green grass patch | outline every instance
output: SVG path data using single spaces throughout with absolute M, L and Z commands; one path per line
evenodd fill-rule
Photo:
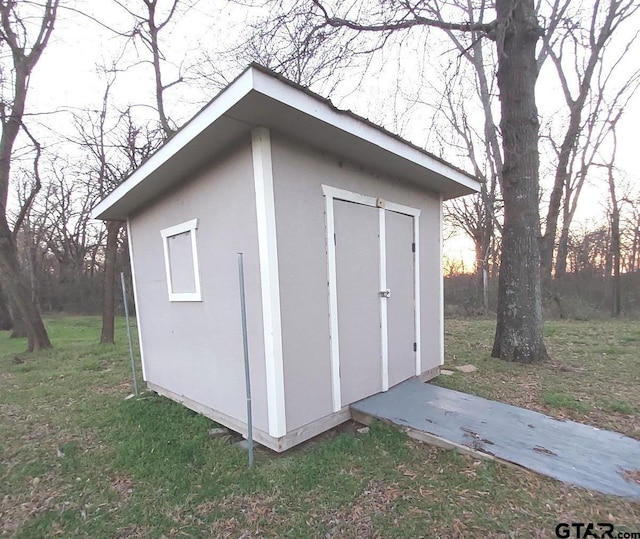
M 543 403 L 549 406 L 559 408 L 565 408 L 577 411 L 578 412 L 588 412 L 591 407 L 573 397 L 561 391 L 545 390 L 542 395 L 542 399 Z
M 630 415 L 634 414 L 634 410 L 632 406 L 627 402 L 622 400 L 616 399 L 609 399 L 604 402 L 604 408 L 609 411 L 623 414 Z

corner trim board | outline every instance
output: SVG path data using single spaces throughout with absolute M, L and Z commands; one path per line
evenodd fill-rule
M 261 127 L 252 130 L 252 151 L 253 163 L 260 270 L 265 357 L 269 435 L 276 438 L 286 435 L 285 401 L 280 296 L 274 193 L 270 134 L 268 129 Z
M 143 378 L 146 383 L 147 380 L 143 345 L 142 332 L 142 327 L 140 321 L 140 303 L 138 299 L 135 268 L 134 259 L 135 261 L 134 252 L 133 239 L 131 231 L 131 226 L 130 219 L 127 219 L 126 223 L 128 243 L 129 243 L 130 260 L 132 283 L 135 306 L 137 331 Z
M 440 270 L 439 285 L 439 356 L 439 363 L 442 367 L 444 363 L 444 274 L 442 269 L 443 267 L 443 244 L 444 240 L 443 231 L 444 216 L 443 215 L 443 198 L 440 194 L 439 201 L 439 266 Z

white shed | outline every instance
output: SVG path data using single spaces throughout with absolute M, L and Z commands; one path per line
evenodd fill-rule
M 330 102 L 254 63 L 224 90 L 93 210 L 96 218 L 127 220 L 144 378 L 150 389 L 177 401 L 246 436 L 247 422 L 237 263 L 237 252 L 244 252 L 253 408 L 254 440 L 280 452 L 350 418 L 349 404 L 416 376 L 426 380 L 437 375 L 443 359 L 442 200 L 478 191 L 479 181 L 447 163 L 358 116 L 335 108 Z

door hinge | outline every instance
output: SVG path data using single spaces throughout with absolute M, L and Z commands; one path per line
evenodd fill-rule
M 334 239 L 333 237 L 334 241 L 334 246 L 338 245 L 337 244 L 336 234 L 334 232 Z
M 413 351 L 416 352 L 417 352 L 417 344 L 415 341 L 413 344 Z
M 412 243 L 412 252 L 415 253 L 416 251 L 416 245 L 415 243 L 416 242 Z

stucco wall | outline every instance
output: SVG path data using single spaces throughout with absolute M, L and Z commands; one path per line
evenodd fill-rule
M 440 326 L 440 204 L 438 196 L 419 187 L 394 178 L 382 177 L 334 156 L 326 155 L 272 133 L 272 151 L 281 300 L 287 427 L 289 431 L 332 412 L 327 274 L 324 203 L 321 185 L 325 184 L 420 209 L 421 342 L 421 371 L 426 371 L 440 364 L 441 331 Z
M 246 421 L 246 409 L 237 261 L 237 252 L 244 251 L 254 424 L 259 429 L 268 430 L 264 352 L 254 183 L 250 139 L 226 153 L 225 157 L 130 218 L 141 337 L 147 378 L 150 382 L 242 421 Z M 198 218 L 197 242 L 203 302 L 170 302 L 168 298 L 161 229 Z

